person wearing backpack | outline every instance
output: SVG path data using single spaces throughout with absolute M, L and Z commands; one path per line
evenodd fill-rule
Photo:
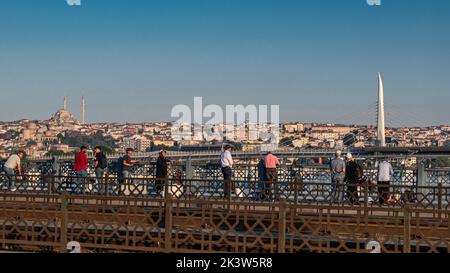
M 104 178 L 108 165 L 106 155 L 102 152 L 102 148 L 98 145 L 95 149 L 95 157 L 96 159 L 94 165 L 95 173 L 96 175 L 99 192 L 101 194 L 105 193 Z

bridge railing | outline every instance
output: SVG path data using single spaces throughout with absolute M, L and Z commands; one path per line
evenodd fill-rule
M 439 169 L 431 168 L 425 168 L 418 164 L 417 167 L 404 167 L 400 165 L 394 165 L 394 169 L 393 184 L 408 185 L 436 185 L 440 183 L 444 185 L 450 185 L 450 168 L 443 168 Z M 304 181 L 327 183 L 331 181 L 331 173 L 328 164 L 311 166 L 307 165 L 284 164 L 278 168 L 278 173 L 279 181 L 286 182 L 292 182 L 300 175 Z M 169 168 L 169 177 L 175 176 L 175 174 L 180 173 L 187 179 L 199 179 L 218 180 L 222 179 L 221 167 L 218 161 L 211 163 L 194 162 L 189 160 L 175 161 L 173 166 Z M 60 176 L 75 176 L 76 173 L 73 168 L 73 162 L 70 160 L 62 160 L 55 162 L 47 160 L 36 160 L 32 161 L 25 161 L 23 165 L 24 173 L 28 175 L 46 175 L 50 174 Z M 262 180 L 263 175 L 262 171 L 257 164 L 246 163 L 243 161 L 233 166 L 234 179 L 244 181 L 253 181 Z M 156 161 L 152 158 L 144 158 L 142 162 L 131 169 L 132 174 L 137 177 L 147 177 L 154 178 L 156 175 Z M 370 163 L 364 167 L 364 175 L 371 181 L 375 181 L 377 176 L 377 170 Z M 118 173 L 118 161 L 110 158 L 107 171 L 112 176 L 121 176 Z M 95 171 L 93 168 L 94 163 L 92 160 L 88 166 L 88 172 L 90 176 L 95 176 Z M 2 162 L 0 162 L 0 173 L 3 171 Z
M 228 201 L 248 202 L 259 204 L 275 203 L 284 200 L 290 204 L 312 204 L 319 205 L 328 204 L 338 207 L 373 207 L 377 206 L 394 207 L 402 206 L 405 202 L 409 202 L 415 207 L 439 209 L 450 209 L 450 187 L 440 184 L 429 186 L 419 186 L 407 184 L 392 183 L 391 185 L 378 185 L 371 180 L 353 185 L 341 185 L 337 187 L 329 182 L 316 181 L 314 177 L 317 173 L 308 173 L 298 176 L 293 181 L 279 181 L 275 182 L 247 180 L 231 180 L 231 183 L 226 183 L 221 179 L 188 179 L 182 178 L 158 179 L 150 177 L 116 177 L 107 175 L 101 178 L 91 177 L 39 175 L 12 177 L 5 175 L 0 175 L 0 192 L 25 195 L 47 194 L 47 195 L 68 193 L 77 196 L 95 196 L 152 199 L 150 198 L 159 198 L 171 194 L 176 200 L 197 201 Z
M 207 252 L 268 253 L 294 253 L 305 252 L 328 253 L 344 252 L 349 253 L 368 253 L 372 251 L 371 245 L 375 243 L 375 250 L 384 253 L 437 252 L 448 253 L 450 238 L 448 231 L 450 215 L 449 210 L 437 210 L 411 207 L 409 203 L 394 208 L 380 207 L 355 207 L 346 209 L 328 205 L 290 204 L 283 201 L 256 205 L 251 202 L 194 200 L 177 200 L 168 195 L 163 198 L 155 198 L 151 199 L 76 195 L 35 195 L 0 193 L 0 249 L 48 252 L 67 252 L 67 242 L 72 241 L 80 242 L 83 252 L 158 252 L 203 253 Z

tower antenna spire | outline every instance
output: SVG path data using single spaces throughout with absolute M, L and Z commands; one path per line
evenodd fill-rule
M 378 144 L 381 148 L 386 146 L 385 135 L 385 119 L 384 98 L 384 90 L 382 78 L 380 72 L 378 72 L 378 99 L 377 120 L 377 138 Z

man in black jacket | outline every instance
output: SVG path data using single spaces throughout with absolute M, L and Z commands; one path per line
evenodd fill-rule
M 167 183 L 168 179 L 168 166 L 173 162 L 167 158 L 167 153 L 165 150 L 161 150 L 159 154 L 156 165 L 156 176 L 155 189 L 158 195 L 161 194 L 163 183 Z
M 346 182 L 347 186 L 347 195 L 350 203 L 354 205 L 359 204 L 359 199 L 358 190 L 357 190 L 359 182 L 363 175 L 363 171 L 362 166 L 355 162 L 351 153 L 348 153 L 346 157 L 347 162 L 346 167 L 345 177 L 344 181 Z
M 96 159 L 94 165 L 95 172 L 97 180 L 99 194 L 105 194 L 106 192 L 105 186 L 104 183 L 104 177 L 108 166 L 107 159 L 100 146 L 95 147 L 95 157 Z

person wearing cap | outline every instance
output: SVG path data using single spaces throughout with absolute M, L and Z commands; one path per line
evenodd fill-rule
M 346 158 L 347 162 L 345 170 L 345 178 L 344 180 L 347 186 L 347 197 L 350 203 L 354 205 L 359 204 L 358 185 L 359 182 L 363 175 L 363 170 L 361 166 L 354 159 L 352 153 L 347 153 Z
M 232 145 L 226 145 L 221 155 L 221 168 L 224 179 L 224 198 L 228 197 L 229 192 L 228 191 L 231 181 L 232 177 L 232 173 L 233 161 L 231 153 L 232 149 Z
M 335 157 L 331 162 L 331 175 L 332 183 L 331 198 L 331 202 L 342 202 L 343 200 L 344 184 L 345 174 L 345 170 L 346 166 L 345 162 L 341 157 L 342 153 L 339 149 L 335 153 Z
M 172 164 L 171 160 L 167 158 L 167 153 L 164 149 L 159 152 L 159 156 L 157 160 L 156 167 L 156 174 L 155 189 L 157 194 L 160 195 L 162 191 L 163 187 L 163 183 L 167 183 L 168 179 L 168 166 Z

